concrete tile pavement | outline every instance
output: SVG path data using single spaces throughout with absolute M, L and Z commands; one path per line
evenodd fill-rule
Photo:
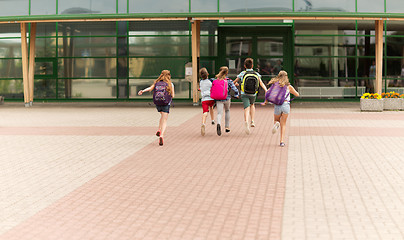
M 286 149 L 278 147 L 280 136 L 271 134 L 273 108 L 257 106 L 256 126 L 251 135 L 245 135 L 242 123 L 242 107 L 238 104 L 232 104 L 231 133 L 217 137 L 214 126 L 208 126 L 206 137 L 200 136 L 200 107 L 174 107 L 170 114 L 165 146 L 159 148 L 155 135 L 158 115 L 153 107 L 110 106 L 72 105 L 67 106 L 37 105 L 30 109 L 19 106 L 0 107 L 0 160 L 0 195 L 0 239 L 366 239 L 403 239 L 404 194 L 402 170 L 404 160 L 404 112 L 360 113 L 358 103 L 294 103 L 288 124 Z

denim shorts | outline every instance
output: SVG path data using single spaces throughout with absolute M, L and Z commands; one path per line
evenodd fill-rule
M 274 115 L 281 115 L 282 113 L 285 114 L 289 114 L 290 112 L 290 103 L 285 101 L 282 105 L 275 105 L 274 108 Z
M 164 112 L 169 113 L 170 107 L 170 105 L 156 105 L 156 108 L 158 112 Z

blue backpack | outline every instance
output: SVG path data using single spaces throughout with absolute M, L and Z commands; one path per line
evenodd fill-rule
M 167 89 L 168 88 L 168 84 L 167 83 L 163 81 L 160 81 L 155 84 L 153 95 L 153 101 L 155 105 L 159 105 L 162 106 L 167 105 L 171 102 L 172 98 Z

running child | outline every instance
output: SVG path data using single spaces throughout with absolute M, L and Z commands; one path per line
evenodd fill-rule
M 158 78 L 154 82 L 151 86 L 138 92 L 138 95 L 142 95 L 145 92 L 154 91 L 153 96 L 153 102 L 155 103 L 157 111 L 161 114 L 160 118 L 158 130 L 155 135 L 159 137 L 159 145 L 163 147 L 164 140 L 164 136 L 166 129 L 168 116 L 172 99 L 175 96 L 173 83 L 171 81 L 171 75 L 169 70 L 163 70 Z

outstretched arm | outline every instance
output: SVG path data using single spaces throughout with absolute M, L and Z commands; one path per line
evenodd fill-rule
M 260 86 L 265 90 L 266 93 L 267 89 L 265 85 L 261 79 L 260 77 L 259 82 Z
M 142 95 L 144 92 L 148 92 L 153 90 L 155 85 L 154 84 L 149 87 L 145 89 L 139 91 L 138 94 L 138 95 Z

